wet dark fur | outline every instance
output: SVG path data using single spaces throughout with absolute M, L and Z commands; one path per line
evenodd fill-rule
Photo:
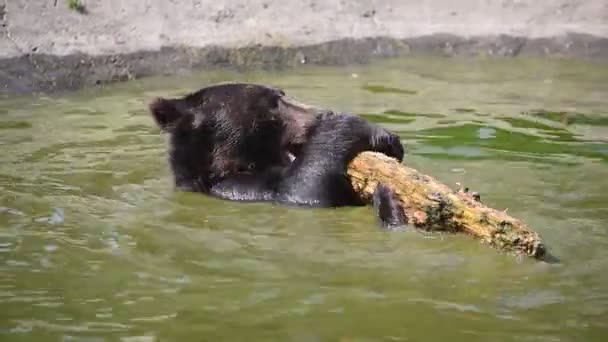
M 222 84 L 205 88 L 179 99 L 156 99 L 150 106 L 150 110 L 159 127 L 170 134 L 169 160 L 174 174 L 176 187 L 182 190 L 201 192 L 225 199 L 239 201 L 271 201 L 283 204 L 317 207 L 331 207 L 361 205 L 346 175 L 346 166 L 361 151 L 378 151 L 402 161 L 404 151 L 398 136 L 355 115 L 341 114 L 301 107 L 288 100 L 284 92 L 279 89 L 250 84 Z M 391 189 L 381 184 L 374 195 L 374 206 L 383 227 L 405 224 L 407 220 L 396 197 Z M 296 157 L 293 162 L 289 157 L 290 153 Z

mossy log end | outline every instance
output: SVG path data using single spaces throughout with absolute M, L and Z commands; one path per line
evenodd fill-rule
M 539 259 L 545 255 L 545 248 L 538 234 L 530 229 L 522 222 L 500 211 L 484 206 L 473 193 L 454 190 L 434 179 L 400 163 L 396 160 L 379 153 L 371 152 L 362 152 L 349 165 L 347 173 L 354 188 L 364 202 L 371 203 L 372 197 L 378 183 L 386 185 L 393 189 L 402 203 L 404 210 L 410 224 L 420 229 L 431 231 L 463 232 L 473 236 L 507 254 L 524 255 Z

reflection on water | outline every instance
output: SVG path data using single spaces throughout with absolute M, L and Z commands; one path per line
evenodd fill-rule
M 565 340 L 600 341 L 608 331 L 608 180 L 608 69 L 605 65 L 529 60 L 462 61 L 455 59 L 400 59 L 360 67 L 330 68 L 307 67 L 287 73 L 250 73 L 210 72 L 185 78 L 152 78 L 59 97 L 7 98 L 0 100 L 0 335 L 1 341 L 33 340 L 38 341 L 77 340 L 95 341 L 288 340 L 435 340 L 476 341 Z M 526 221 L 541 234 L 553 253 L 563 261 L 557 265 L 513 260 L 462 236 L 424 235 L 413 232 L 387 233 L 379 231 L 369 208 L 307 210 L 260 204 L 236 204 L 172 191 L 163 138 L 147 115 L 144 104 L 154 96 L 180 95 L 206 84 L 229 80 L 277 84 L 303 101 L 358 114 L 400 133 L 409 150 L 405 162 L 452 185 L 458 181 L 480 192 L 487 203 Z

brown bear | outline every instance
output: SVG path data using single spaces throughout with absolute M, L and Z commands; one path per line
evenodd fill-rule
M 283 204 L 322 207 L 361 205 L 346 175 L 346 166 L 359 153 L 365 151 L 378 151 L 402 161 L 404 150 L 398 136 L 356 115 L 335 113 L 301 104 L 289 97 L 280 89 L 255 84 L 229 83 L 210 86 L 178 99 L 156 99 L 150 105 L 150 111 L 158 126 L 170 135 L 169 158 L 177 189 L 200 192 L 224 199 L 239 201 L 271 201 Z M 383 227 L 402 226 L 407 220 L 395 195 L 389 187 L 379 185 L 374 196 L 374 205 Z

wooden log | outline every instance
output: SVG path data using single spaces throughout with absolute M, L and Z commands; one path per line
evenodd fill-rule
M 362 152 L 349 165 L 347 173 L 354 188 L 364 202 L 371 203 L 372 197 L 378 183 L 386 185 L 394 190 L 402 204 L 409 223 L 419 229 L 430 231 L 441 231 L 466 233 L 503 252 L 520 256 L 524 255 L 539 259 L 543 258 L 546 250 L 538 234 L 530 229 L 522 222 L 508 215 L 503 211 L 499 211 L 486 206 L 480 202 L 478 195 L 460 190 L 454 190 L 434 179 L 400 163 L 396 160 L 380 153 L 370 152 Z

